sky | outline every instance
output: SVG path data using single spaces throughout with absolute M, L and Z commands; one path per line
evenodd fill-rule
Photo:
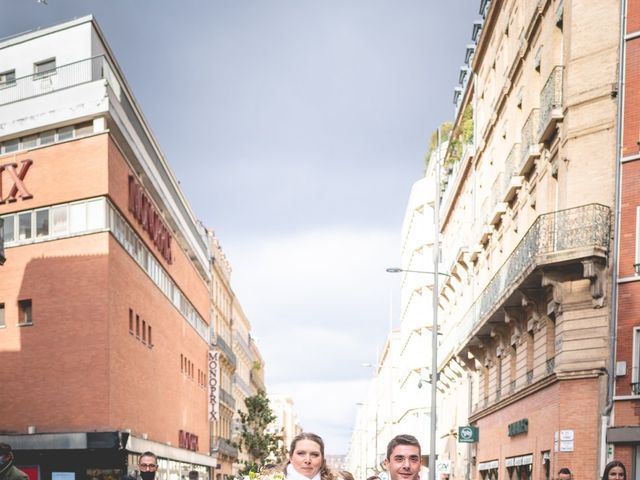
M 103 0 L 0 0 L 0 38 L 90 14 L 94 14 L 157 140 L 197 218 L 215 231 L 233 268 L 232 285 L 252 325 L 252 331 L 264 358 L 268 393 L 291 395 L 303 428 L 323 436 L 328 454 L 346 454 L 358 403 L 364 400 L 373 371 L 362 363 L 375 363 L 390 328 L 398 326 L 399 278 L 385 272 L 386 267 L 399 265 L 401 227 L 411 185 L 423 175 L 424 159 L 432 133 L 440 123 L 454 118 L 453 93 L 479 7 L 479 0 Z

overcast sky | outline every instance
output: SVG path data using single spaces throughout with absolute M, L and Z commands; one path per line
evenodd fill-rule
M 328 454 L 346 453 L 357 403 L 365 399 L 366 383 L 373 373 L 361 363 L 374 363 L 392 322 L 398 324 L 398 279 L 385 273 L 385 267 L 399 264 L 400 230 L 410 187 L 421 176 L 430 134 L 442 121 L 453 119 L 452 93 L 479 8 L 478 0 L 47 0 L 47 6 L 32 0 L 0 0 L 0 38 L 90 14 L 94 14 L 196 216 L 216 232 L 233 267 L 232 284 L 250 320 L 266 363 L 266 377 L 268 392 L 292 395 L 303 427 L 324 437 Z

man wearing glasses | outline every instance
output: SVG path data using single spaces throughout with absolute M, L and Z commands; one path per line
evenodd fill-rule
M 153 453 L 149 451 L 145 451 L 139 458 L 138 468 L 139 472 L 139 477 L 143 480 L 154 480 L 158 466 L 157 456 Z

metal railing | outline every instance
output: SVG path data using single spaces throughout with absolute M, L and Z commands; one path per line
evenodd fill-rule
M 237 363 L 236 355 L 234 353 L 230 345 L 219 335 L 217 335 L 215 344 L 233 366 L 235 366 Z
M 220 395 L 220 400 L 230 407 L 235 410 L 236 402 L 236 401 L 231 394 L 227 391 L 221 388 L 220 389 L 219 391 Z
M 0 105 L 6 104 L 50 93 L 75 86 L 100 80 L 106 80 L 119 97 L 120 86 L 111 68 L 104 55 L 101 55 L 65 65 L 46 71 L 18 78 L 0 86 Z
M 516 168 L 517 168 L 516 161 L 518 156 L 521 151 L 520 143 L 515 143 L 509 153 L 505 161 L 504 169 L 503 186 L 503 192 L 506 192 L 509 188 L 512 178 L 517 175 Z
M 552 357 L 546 361 L 546 374 L 549 375 L 553 373 L 555 369 L 555 357 Z
M 522 171 L 524 167 L 528 162 L 530 158 L 533 154 L 538 154 L 538 133 L 540 113 L 540 109 L 534 107 L 531 111 L 521 131 L 521 156 L 518 170 Z
M 243 351 L 247 358 L 252 359 L 253 357 L 251 350 L 248 343 L 239 332 L 235 332 L 234 336 L 234 340 L 235 342 L 240 348 Z
M 562 90 L 563 86 L 563 78 L 564 66 L 554 67 L 545 84 L 541 92 L 540 99 L 540 115 L 538 131 L 538 138 L 540 137 L 551 120 L 554 110 L 562 108 L 563 98 Z
M 238 449 L 231 441 L 224 438 L 219 437 L 215 437 L 212 439 L 211 452 L 213 454 L 220 454 L 225 455 L 229 457 L 236 458 L 238 457 Z
M 599 247 L 606 251 L 609 247 L 610 221 L 610 208 L 599 204 L 589 204 L 582 206 L 540 215 L 525 234 L 521 240 L 484 289 L 476 298 L 464 315 L 450 324 L 456 326 L 444 334 L 441 345 L 445 346 L 440 351 L 449 353 L 461 348 L 461 344 L 506 298 L 524 272 L 537 266 L 540 256 L 586 247 Z
M 640 382 L 635 382 L 631 383 L 631 394 L 634 395 L 640 395 Z

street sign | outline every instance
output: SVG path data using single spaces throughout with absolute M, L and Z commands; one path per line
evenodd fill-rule
M 470 426 L 463 426 L 458 428 L 458 443 L 474 443 L 478 442 L 479 438 L 479 431 L 478 427 Z

